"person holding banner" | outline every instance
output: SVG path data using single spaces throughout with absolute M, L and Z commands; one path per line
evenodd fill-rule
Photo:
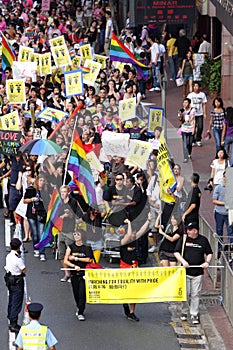
M 136 226 L 138 227 L 138 225 L 132 225 L 129 219 L 127 219 L 123 222 L 128 225 L 127 232 L 121 240 L 120 255 L 120 268 L 138 268 L 137 253 L 137 240 L 147 232 L 149 226 L 150 220 L 150 214 L 148 214 L 148 218 L 142 227 L 137 231 Z M 123 304 L 124 311 L 126 316 L 129 320 L 138 322 L 139 318 L 134 314 L 135 310 L 136 304 Z
M 175 248 L 174 254 L 176 258 L 186 269 L 187 298 L 188 301 L 190 296 L 190 309 L 188 309 L 188 304 L 187 302 L 184 302 L 182 306 L 182 313 L 180 319 L 185 322 L 187 319 L 188 310 L 190 311 L 191 318 L 192 324 L 199 324 L 199 308 L 200 294 L 202 286 L 202 281 L 204 270 L 208 268 L 213 255 L 212 249 L 208 240 L 205 236 L 199 234 L 199 226 L 197 222 L 188 222 L 190 223 L 186 226 L 187 234 L 180 238 Z

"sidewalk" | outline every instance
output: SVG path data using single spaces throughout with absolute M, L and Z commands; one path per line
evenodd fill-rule
M 211 162 L 215 157 L 215 144 L 213 137 L 208 141 L 203 141 L 203 146 L 193 148 L 192 159 L 189 163 L 183 165 L 183 154 L 181 137 L 176 133 L 179 126 L 179 121 L 177 117 L 178 109 L 182 108 L 183 94 L 182 87 L 177 88 L 174 82 L 169 80 L 169 72 L 167 69 L 168 75 L 168 80 L 166 92 L 166 110 L 167 132 L 167 141 L 170 152 L 176 163 L 180 164 L 182 169 L 181 173 L 185 178 L 185 189 L 190 190 L 189 178 L 193 171 L 200 174 L 200 188 L 202 193 L 200 213 L 214 230 L 215 224 L 213 213 L 212 195 L 207 191 L 203 191 L 210 176 L 210 166 Z M 201 325 L 208 340 L 210 349 L 220 349 L 232 350 L 232 326 L 222 306 L 217 304 L 212 305 L 208 303 L 202 306 Z M 161 94 L 154 92 L 147 92 L 147 96 L 146 103 L 151 103 L 157 107 L 161 107 Z M 203 295 L 213 294 L 213 286 L 210 277 L 206 275 L 203 285 Z M 207 119 L 204 124 L 204 131 L 208 129 L 209 121 L 209 113 L 212 107 L 212 101 L 208 96 L 207 111 Z

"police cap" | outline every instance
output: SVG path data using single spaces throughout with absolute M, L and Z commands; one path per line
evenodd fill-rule
M 34 313 L 40 313 L 42 311 L 43 307 L 43 305 L 39 303 L 30 303 L 28 306 L 28 311 Z

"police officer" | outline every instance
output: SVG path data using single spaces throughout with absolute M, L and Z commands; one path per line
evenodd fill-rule
M 56 350 L 55 344 L 57 344 L 57 340 L 51 331 L 48 327 L 39 323 L 39 319 L 41 315 L 41 312 L 43 308 L 43 305 L 39 303 L 32 303 L 28 305 L 28 309 L 30 321 L 30 323 L 21 327 L 20 331 L 16 339 L 15 344 L 19 347 L 16 349 L 21 350 L 26 349 L 28 350 L 37 348 L 41 350 L 45 350 L 47 349 L 52 350 Z
M 11 251 L 6 258 L 6 264 L 5 268 L 6 272 L 5 279 L 9 292 L 8 314 L 8 318 L 10 322 L 9 327 L 10 332 L 19 332 L 20 327 L 17 323 L 18 319 L 18 315 L 21 311 L 23 302 L 24 292 L 24 281 L 23 277 L 25 276 L 26 270 L 24 262 L 21 257 L 21 253 L 20 248 L 22 243 L 19 239 L 13 238 L 10 243 Z

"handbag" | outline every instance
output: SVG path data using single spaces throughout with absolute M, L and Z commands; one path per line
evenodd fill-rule
M 181 76 L 180 78 L 178 78 L 175 80 L 176 82 L 177 87 L 183 86 L 184 84 L 184 80 Z

